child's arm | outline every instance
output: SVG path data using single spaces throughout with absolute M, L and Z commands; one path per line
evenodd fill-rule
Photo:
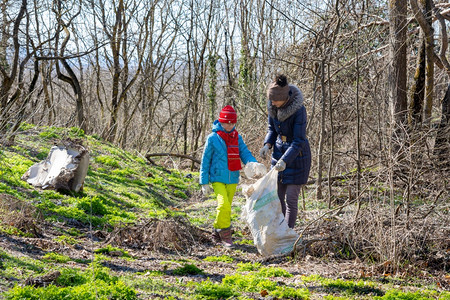
M 212 156 L 212 145 L 210 141 L 210 140 L 212 136 L 210 134 L 207 139 L 205 144 L 201 162 L 200 173 L 199 181 L 200 185 L 208 184 L 209 182 L 209 172 L 211 164 Z
M 249 162 L 258 162 L 249 150 L 242 138 L 240 134 L 239 136 L 239 154 L 241 159 L 244 164 L 246 164 Z

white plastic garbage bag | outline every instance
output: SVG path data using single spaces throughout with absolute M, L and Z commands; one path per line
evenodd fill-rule
M 249 162 L 245 165 L 244 170 L 244 172 L 247 178 L 256 178 L 254 179 L 260 178 L 266 174 L 267 172 L 267 170 L 264 164 L 256 162 Z
M 263 177 L 243 191 L 247 199 L 242 215 L 249 226 L 256 246 L 260 254 L 264 256 L 287 253 L 291 251 L 298 235 L 293 229 L 289 228 L 281 209 L 281 205 L 277 193 L 277 180 L 278 172 L 272 169 Z
M 89 154 L 87 150 L 80 145 L 70 145 L 68 146 L 53 146 L 50 151 L 46 160 L 35 164 L 28 169 L 21 179 L 36 187 L 44 189 L 68 190 L 77 192 L 81 190 L 83 186 L 85 178 L 87 174 L 89 165 Z

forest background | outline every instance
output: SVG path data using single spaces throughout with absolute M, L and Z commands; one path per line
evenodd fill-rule
M 421 247 L 439 236 L 442 249 L 450 249 L 448 220 L 449 190 L 449 128 L 450 110 L 448 34 L 450 3 L 432 0 L 296 1 L 242 0 L 238 1 L 116 0 L 14 0 L 0 2 L 0 138 L 2 144 L 12 145 L 21 123 L 82 128 L 86 134 L 100 137 L 152 160 L 156 156 L 171 157 L 165 163 L 181 168 L 197 169 L 203 143 L 223 105 L 232 104 L 238 112 L 237 128 L 255 155 L 262 145 L 267 126 L 266 87 L 276 73 L 285 73 L 290 81 L 303 91 L 308 117 L 307 134 L 313 151 L 313 165 L 306 191 L 328 205 L 328 209 L 353 208 L 353 226 L 348 230 L 356 248 L 363 249 L 370 234 L 370 255 L 396 266 L 402 259 L 419 260 Z

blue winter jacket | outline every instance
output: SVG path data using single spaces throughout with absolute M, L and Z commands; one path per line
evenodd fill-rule
M 218 120 L 214 120 L 212 133 L 208 135 L 204 148 L 200 170 L 200 174 L 199 183 L 202 185 L 214 182 L 221 182 L 227 184 L 237 184 L 239 181 L 240 171 L 230 171 L 228 168 L 228 159 L 226 143 L 216 132 L 218 131 L 222 131 L 226 132 Z M 245 164 L 249 162 L 258 162 L 248 149 L 239 133 L 238 137 L 239 153 L 241 161 Z
M 283 107 L 277 108 L 268 101 L 269 124 L 268 131 L 263 144 L 269 143 L 273 146 L 273 150 L 271 164 L 275 165 L 280 158 L 286 163 L 286 169 L 278 174 L 278 180 L 284 184 L 304 184 L 307 182 L 311 165 L 311 155 L 310 146 L 306 134 L 307 117 L 305 108 L 303 104 L 303 96 L 300 90 L 296 86 L 290 85 L 290 101 Z

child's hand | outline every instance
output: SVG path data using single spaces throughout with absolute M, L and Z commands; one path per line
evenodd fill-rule
M 267 169 L 265 165 L 261 163 L 256 163 L 255 168 L 255 178 L 259 178 L 264 176 L 267 172 Z
M 247 178 L 252 179 L 256 178 L 256 179 L 261 177 L 265 175 L 267 172 L 265 165 L 262 164 L 257 162 L 250 162 L 245 165 L 244 172 Z
M 209 196 L 207 195 L 211 194 L 212 190 L 210 186 L 207 184 L 201 186 L 202 192 L 202 194 L 205 196 Z

